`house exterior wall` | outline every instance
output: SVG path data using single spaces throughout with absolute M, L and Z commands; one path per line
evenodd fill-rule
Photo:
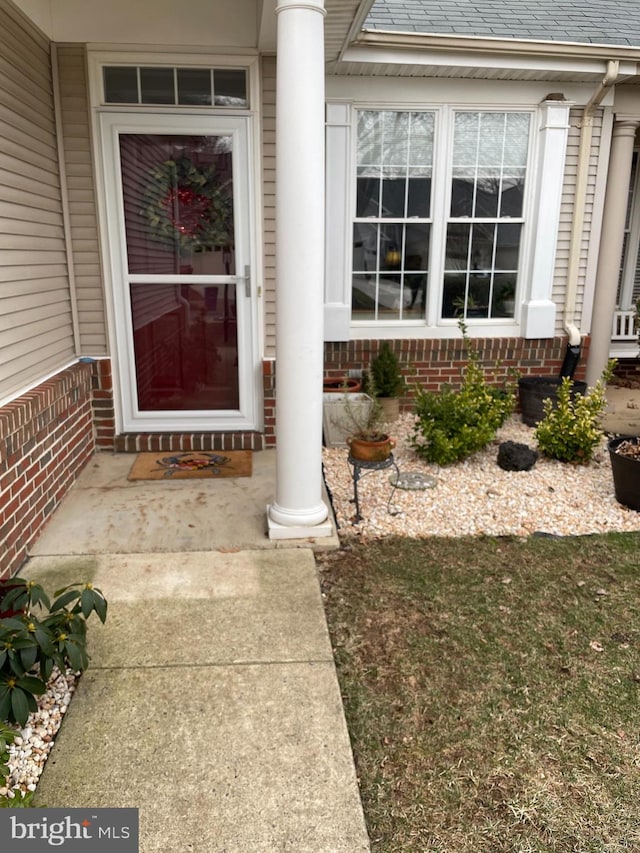
M 49 44 L 46 39 L 5 0 L 0 0 L 0 401 L 0 577 L 17 571 L 28 554 L 29 548 L 94 451 L 92 365 L 76 362 L 71 289 L 69 283 Z
M 28 555 L 29 549 L 56 508 L 75 480 L 78 473 L 95 452 L 92 411 L 92 366 L 78 363 L 0 408 L 0 544 L 0 577 L 11 574 L 18 569 Z
M 559 336 L 551 339 L 524 339 L 520 337 L 488 338 L 473 338 L 473 344 L 479 354 L 480 362 L 489 368 L 488 378 L 491 383 L 499 385 L 505 381 L 513 381 L 515 376 L 558 376 L 564 360 L 568 338 Z M 460 336 L 458 338 L 398 340 L 389 342 L 398 360 L 406 385 L 406 392 L 400 403 L 403 410 L 409 410 L 413 404 L 415 384 L 429 391 L 436 391 L 445 383 L 458 387 L 467 361 Z M 356 373 L 368 369 L 372 359 L 379 351 L 380 339 L 325 343 L 325 372 L 327 377 L 344 378 L 351 371 Z M 584 380 L 589 339 L 584 338 L 582 358 L 573 378 Z
M 598 170 L 601 166 L 599 154 L 603 138 L 603 110 L 599 109 L 594 117 L 593 124 L 583 228 L 582 233 L 575 317 L 579 328 L 585 333 L 589 331 L 590 315 L 590 306 L 586 304 L 586 293 L 592 295 L 593 282 L 589 277 L 594 275 L 599 241 L 598 198 Z M 580 125 L 583 115 L 583 109 L 572 109 L 570 115 L 570 125 L 568 137 L 557 246 L 555 270 L 552 297 L 558 308 L 556 320 L 556 330 L 558 334 L 563 334 L 564 306 L 567 283 L 572 227 L 575 209 L 576 182 L 580 140 Z M 592 240 L 592 228 L 595 235 Z
M 100 253 L 88 96 L 88 88 L 85 50 L 83 46 L 63 46 L 56 49 L 60 98 L 60 113 L 62 137 L 62 154 L 66 175 L 66 185 L 69 213 L 69 230 L 76 295 L 81 354 L 94 357 L 104 355 L 108 352 L 104 291 L 100 263 Z
M 48 43 L 34 27 L 25 22 L 6 0 L 0 0 L 0 351 L 0 401 L 5 399 L 69 364 L 75 356 L 71 295 L 68 281 L 49 47 Z

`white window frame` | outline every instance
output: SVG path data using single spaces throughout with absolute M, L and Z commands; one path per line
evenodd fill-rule
M 355 101 L 330 102 L 327 106 L 327 276 L 325 314 L 325 336 L 327 340 L 415 338 L 448 338 L 458 336 L 457 321 L 440 317 L 446 228 L 450 201 L 454 113 L 462 111 L 511 113 L 522 112 L 531 115 L 526 171 L 526 180 L 515 314 L 514 318 L 477 318 L 471 324 L 473 334 L 489 337 L 554 337 L 556 310 L 551 298 L 569 122 L 571 102 L 543 101 L 539 104 L 506 102 L 405 103 Z M 351 319 L 352 230 L 355 212 L 357 129 L 358 110 L 392 110 L 433 112 L 436 117 L 432 198 L 433 221 L 431 234 L 426 316 L 417 320 L 367 322 Z
M 424 107 L 422 111 L 432 113 L 434 117 L 434 143 L 429 271 L 425 318 L 407 320 L 367 321 L 352 319 L 352 332 L 365 332 L 367 337 L 378 337 L 380 330 L 392 330 L 396 336 L 404 329 L 410 327 L 414 337 L 417 330 L 427 327 L 432 332 L 437 329 L 450 331 L 457 330 L 458 320 L 450 318 L 443 318 L 441 314 L 444 280 L 444 268 L 447 227 L 451 219 L 450 212 L 452 185 L 452 161 L 455 118 L 456 114 L 467 112 L 525 113 L 531 116 L 527 155 L 525 192 L 522 217 L 517 220 L 523 224 L 519 254 L 518 274 L 517 305 L 521 291 L 523 249 L 527 234 L 527 215 L 530 196 L 530 174 L 532 158 L 532 141 L 535 124 L 535 110 L 531 108 L 497 107 L 493 105 L 445 105 L 438 107 Z M 478 318 L 467 320 L 470 329 L 497 327 L 498 334 L 506 335 L 510 332 L 504 328 L 517 326 L 516 318 Z M 376 110 L 385 108 L 358 105 L 354 110 L 354 147 L 357 147 L 357 117 L 360 110 Z M 352 267 L 351 248 L 348 268 Z M 396 110 L 404 112 L 406 108 L 397 106 Z

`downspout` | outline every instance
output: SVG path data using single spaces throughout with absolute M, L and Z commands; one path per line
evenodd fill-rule
M 608 90 L 616 81 L 619 75 L 619 60 L 608 60 L 606 73 L 585 107 L 580 127 L 580 140 L 577 170 L 573 221 L 572 226 L 565 301 L 564 328 L 569 336 L 569 349 L 574 348 L 578 355 L 581 341 L 581 334 L 575 323 L 575 312 L 583 230 L 585 217 L 585 208 L 589 171 L 589 164 L 593 130 L 593 120 L 594 114 Z

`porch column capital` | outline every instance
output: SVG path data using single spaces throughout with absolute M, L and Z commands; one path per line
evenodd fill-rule
M 284 11 L 292 9 L 305 9 L 311 11 L 319 12 L 324 16 L 326 15 L 326 11 L 324 7 L 324 0 L 278 0 L 276 8 L 276 15 Z
M 634 139 L 637 128 L 640 126 L 640 117 L 620 116 L 616 115 L 614 119 L 613 134 L 613 138 L 621 137 L 625 136 Z
M 616 116 L 613 129 L 602 224 L 593 307 L 590 345 L 586 378 L 589 385 L 595 385 L 608 361 L 624 239 L 629 187 L 636 130 L 640 123 L 640 117 Z

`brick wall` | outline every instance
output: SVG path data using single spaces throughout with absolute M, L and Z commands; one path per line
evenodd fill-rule
M 398 358 L 407 384 L 407 394 L 401 401 L 404 408 L 409 408 L 413 396 L 412 387 L 417 383 L 427 390 L 436 391 L 444 383 L 459 384 L 465 362 L 464 347 L 461 338 L 439 340 L 429 339 L 388 341 Z M 481 362 L 494 370 L 495 377 L 499 381 L 507 377 L 510 371 L 515 371 L 520 375 L 559 375 L 565 355 L 567 344 L 566 336 L 552 339 L 495 338 L 473 339 L 472 343 L 479 353 Z M 339 377 L 348 374 L 349 370 L 366 370 L 379 348 L 381 341 L 374 339 L 325 344 L 325 375 Z M 586 339 L 574 379 L 584 379 L 588 343 Z
M 275 446 L 275 402 L 276 370 L 275 359 L 264 359 L 262 366 L 264 409 L 264 432 L 196 433 L 133 433 L 116 435 L 111 364 L 109 358 L 94 362 L 92 369 L 92 402 L 97 448 L 123 452 L 249 449 L 258 450 Z M 407 395 L 402 401 L 405 408 L 411 406 L 411 386 L 417 382 L 429 390 L 437 390 L 443 382 L 458 383 L 465 360 L 461 338 L 440 340 L 398 340 L 390 342 L 399 359 L 408 384 Z M 503 379 L 511 368 L 523 375 L 558 375 L 565 355 L 567 338 L 525 340 L 520 338 L 488 339 L 473 339 L 484 363 L 493 366 L 497 363 L 496 378 Z M 325 376 L 343 377 L 349 370 L 361 371 L 367 369 L 381 342 L 375 339 L 342 343 L 325 344 Z M 584 379 L 588 340 L 584 344 L 582 356 L 575 378 Z
M 91 383 L 92 365 L 77 364 L 0 409 L 0 577 L 16 572 L 27 556 L 30 547 L 95 450 L 91 404 Z
M 630 359 L 619 359 L 615 369 L 614 374 L 618 379 L 635 383 L 640 382 L 640 359 L 634 358 Z

